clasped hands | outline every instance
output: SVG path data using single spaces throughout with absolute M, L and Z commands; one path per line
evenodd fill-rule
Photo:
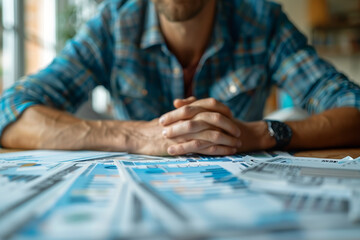
M 171 140 L 172 144 L 168 146 L 167 151 L 169 155 L 182 155 L 191 153 L 195 153 L 207 155 L 231 155 L 236 153 L 244 145 L 240 137 L 243 133 L 241 128 L 246 125 L 233 118 L 230 109 L 220 102 L 212 98 L 197 100 L 194 96 L 187 99 L 174 101 L 175 110 L 165 114 L 159 119 L 159 123 L 162 128 L 162 134 L 164 138 Z

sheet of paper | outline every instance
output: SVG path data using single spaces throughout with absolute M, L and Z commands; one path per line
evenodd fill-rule
M 263 162 L 244 170 L 239 176 L 251 182 L 251 187 L 256 190 L 279 194 L 288 198 L 297 198 L 300 205 L 311 207 L 313 203 L 319 209 L 323 209 L 329 212 L 331 208 L 336 207 L 348 208 L 349 221 L 360 221 L 360 210 L 358 206 L 360 205 L 360 160 L 349 158 L 339 159 L 299 158 L 284 158 L 278 158 L 267 162 Z M 307 205 L 303 203 L 304 200 L 313 202 Z
M 303 189 L 307 189 L 310 191 L 316 191 L 321 193 L 322 188 L 331 189 L 337 189 L 337 191 L 331 191 L 335 194 L 342 189 L 351 191 L 353 190 L 360 189 L 360 160 L 353 160 L 346 158 L 340 160 L 336 159 L 302 158 L 288 157 L 271 159 L 266 162 L 262 162 L 247 169 L 242 173 L 242 177 L 246 177 L 254 182 L 265 182 L 269 188 L 279 185 L 282 187 L 286 185 L 295 187 L 299 191 Z M 272 184 L 267 183 L 272 182 Z

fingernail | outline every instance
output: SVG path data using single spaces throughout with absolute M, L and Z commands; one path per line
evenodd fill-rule
M 238 141 L 237 146 L 237 147 L 241 147 L 242 146 L 242 142 L 240 141 Z
M 165 117 L 161 117 L 159 121 L 161 123 L 159 124 L 164 124 L 165 120 Z
M 168 152 L 170 155 L 174 155 L 175 153 L 175 148 L 174 147 L 170 147 L 168 148 Z
M 236 137 L 240 137 L 241 136 L 241 132 L 242 131 L 238 130 L 236 136 Z
M 237 153 L 237 149 L 235 147 L 233 150 L 233 154 L 236 154 Z
M 164 129 L 162 132 L 162 134 L 165 138 L 167 134 L 167 131 Z

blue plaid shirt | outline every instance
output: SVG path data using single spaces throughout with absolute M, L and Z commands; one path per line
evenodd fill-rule
M 176 58 L 169 50 L 162 35 L 153 3 L 148 0 L 107 0 L 101 7 L 98 15 L 88 22 L 74 38 L 68 42 L 63 50 L 48 67 L 34 75 L 27 76 L 3 93 L 0 102 L 0 134 L 7 125 L 16 120 L 23 111 L 30 106 L 40 104 L 71 112 L 75 112 L 82 103 L 87 100 L 92 89 L 101 84 L 111 92 L 115 113 L 117 119 L 151 120 L 173 109 L 172 100 L 184 97 L 184 85 L 182 67 Z M 234 116 L 245 121 L 262 120 L 264 105 L 269 94 L 271 86 L 275 85 L 284 90 L 291 96 L 295 104 L 311 113 L 318 113 L 331 108 L 346 106 L 360 108 L 360 88 L 349 80 L 328 63 L 319 58 L 314 49 L 307 44 L 307 40 L 288 19 L 277 4 L 263 0 L 219 0 L 214 28 L 210 42 L 200 62 L 193 80 L 193 93 L 198 99 L 213 97 L 224 103 L 232 109 Z

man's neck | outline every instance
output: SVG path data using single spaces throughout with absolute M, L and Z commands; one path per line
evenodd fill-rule
M 159 16 L 161 28 L 164 36 L 166 40 L 168 46 L 170 50 L 177 58 L 183 67 L 187 67 L 196 64 L 200 59 L 205 51 L 211 35 L 213 28 L 216 10 L 216 0 L 209 0 L 209 2 L 204 8 L 197 16 L 190 20 L 183 22 L 171 22 L 167 20 L 165 16 L 161 15 Z

